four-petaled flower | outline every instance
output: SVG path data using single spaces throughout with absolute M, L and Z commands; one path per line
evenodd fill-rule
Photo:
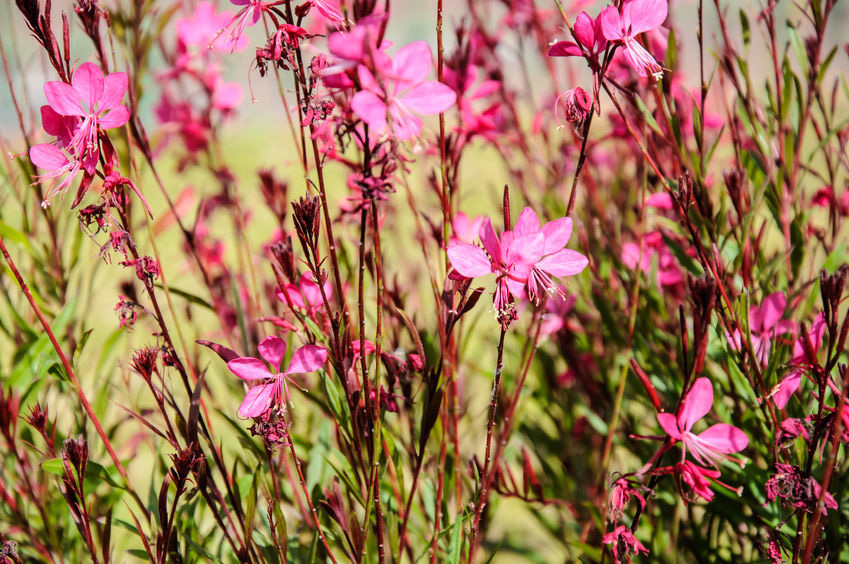
M 292 380 L 291 375 L 312 372 L 321 368 L 327 360 L 328 351 L 323 347 L 315 345 L 306 345 L 295 351 L 287 369 L 281 373 L 280 366 L 286 354 L 286 344 L 280 337 L 270 336 L 259 343 L 258 348 L 261 357 L 272 366 L 272 370 L 268 369 L 265 363 L 258 359 L 250 357 L 235 358 L 227 363 L 229 369 L 240 378 L 250 381 L 261 381 L 262 383 L 249 389 L 239 409 L 239 415 L 245 418 L 258 417 L 269 411 L 275 404 L 292 405 L 288 387 L 289 382 L 298 385 Z
M 713 425 L 698 435 L 691 431 L 695 423 L 706 415 L 713 405 L 713 388 L 709 378 L 698 378 L 685 398 L 677 416 L 670 413 L 658 413 L 657 419 L 663 429 L 672 438 L 683 443 L 682 462 L 688 449 L 692 452 L 694 459 L 701 464 L 716 466 L 720 458 L 737 462 L 742 466 L 742 462 L 727 455 L 743 450 L 748 444 L 748 438 L 744 432 L 733 425 L 721 423 Z
M 753 306 L 749 313 L 749 328 L 751 340 L 755 355 L 762 365 L 767 365 L 771 347 L 771 340 L 777 335 L 793 331 L 794 325 L 790 320 L 781 320 L 786 308 L 786 296 L 781 292 L 775 292 L 764 299 L 760 306 Z M 742 342 L 740 333 L 736 329 L 729 340 L 730 347 L 735 350 L 742 350 Z
M 656 80 L 662 76 L 663 69 L 654 58 L 639 42 L 636 38 L 641 34 L 655 29 L 662 25 L 666 18 L 668 9 L 667 0 L 627 0 L 621 7 L 621 11 L 611 6 L 602 11 L 600 15 L 602 33 L 608 41 L 616 42 L 623 45 L 625 49 L 625 56 L 630 66 L 641 76 L 652 75 Z
M 588 265 L 588 259 L 579 252 L 564 248 L 570 237 L 572 230 L 572 220 L 566 217 L 551 221 L 542 226 L 536 213 L 527 206 L 520 215 L 513 230 L 504 231 L 499 240 L 489 218 L 484 219 L 479 234 L 484 249 L 467 243 L 453 242 L 447 248 L 448 257 L 455 271 L 468 279 L 493 273 L 497 274 L 494 302 L 497 312 L 505 311 L 511 295 L 519 299 L 527 296 L 530 300 L 538 302 L 542 294 L 557 290 L 551 278 L 579 274 Z
M 388 124 L 397 140 L 409 140 L 418 135 L 423 121 L 414 114 L 431 115 L 442 113 L 456 103 L 456 93 L 449 87 L 441 82 L 425 80 L 432 67 L 430 46 L 424 41 L 416 41 L 404 47 L 391 59 L 377 58 L 374 73 L 364 65 L 358 66 L 358 75 L 362 90 L 356 93 L 351 101 L 351 108 L 378 135 L 386 131 Z
M 122 126 L 129 120 L 129 109 L 120 103 L 128 87 L 128 76 L 121 71 L 104 76 L 100 69 L 92 63 L 85 62 L 74 72 L 71 85 L 60 81 L 49 81 L 43 87 L 49 105 L 42 107 L 41 111 L 44 130 L 57 137 L 55 144 L 41 144 L 33 146 L 29 153 L 31 161 L 38 167 L 48 172 L 39 178 L 54 180 L 64 176 L 63 180 L 53 187 L 43 205 L 47 205 L 49 198 L 70 186 L 77 174 L 83 169 L 89 176 L 94 175 L 100 156 L 99 136 L 101 131 Z

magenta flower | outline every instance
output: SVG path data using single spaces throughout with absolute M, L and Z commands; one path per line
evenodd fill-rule
M 654 58 L 639 42 L 636 38 L 642 33 L 653 30 L 662 25 L 667 16 L 667 0 L 626 0 L 620 11 L 611 6 L 602 11 L 600 15 L 602 33 L 608 41 L 614 41 L 624 46 L 625 50 L 624 54 L 630 66 L 641 76 L 651 75 L 656 79 L 661 78 L 663 69 Z
M 308 3 L 317 10 L 321 17 L 335 25 L 338 30 L 340 24 L 344 23 L 344 18 L 341 12 L 327 0 L 308 0 Z
M 800 335 L 795 344 L 790 364 L 794 367 L 792 371 L 774 387 L 771 393 L 775 405 L 780 409 L 784 408 L 795 391 L 800 387 L 802 376 L 806 367 L 816 360 L 808 357 L 803 339 L 805 335 Z M 815 356 L 819 352 L 825 332 L 825 319 L 821 312 L 814 321 L 808 334 L 808 343 Z
M 682 462 L 689 448 L 697 462 L 704 465 L 716 465 L 720 458 L 737 462 L 742 465 L 741 461 L 728 456 L 728 454 L 738 452 L 747 447 L 748 438 L 743 431 L 729 424 L 722 423 L 713 425 L 698 435 L 691 431 L 695 423 L 706 415 L 713 405 L 713 389 L 709 378 L 698 378 L 683 401 L 677 417 L 670 413 L 658 413 L 657 420 L 669 436 L 683 443 Z
M 314 280 L 313 273 L 309 272 L 301 276 L 299 284 L 286 284 L 284 288 L 275 290 L 277 296 L 283 303 L 288 303 L 287 298 L 291 301 L 292 305 L 300 309 L 306 310 L 312 316 L 316 312 L 323 307 L 322 290 Z M 330 300 L 333 295 L 332 286 L 328 279 L 323 285 L 324 294 Z
M 228 11 L 223 11 L 216 13 L 216 6 L 210 2 L 202 1 L 197 4 L 191 16 L 177 19 L 175 25 L 179 43 L 185 48 L 189 46 L 205 49 L 211 48 L 217 51 L 232 51 L 244 48 L 247 44 L 247 38 L 240 36 L 236 42 L 230 39 L 219 40 L 222 34 L 222 29 L 226 28 L 234 15 Z
M 430 46 L 424 41 L 418 41 L 405 46 L 390 60 L 375 66 L 377 77 L 363 65 L 358 66 L 358 75 L 363 90 L 356 93 L 351 101 L 351 108 L 376 134 L 382 134 L 389 127 L 398 140 L 410 140 L 421 132 L 422 120 L 414 114 L 434 115 L 445 111 L 456 102 L 456 93 L 448 86 L 439 82 L 425 80 L 432 67 Z
M 603 544 L 611 544 L 614 557 L 617 562 L 631 562 L 631 555 L 642 553 L 648 554 L 648 549 L 634 536 L 629 527 L 624 525 L 620 525 L 610 533 L 604 535 L 602 539 Z
M 583 57 L 587 56 L 588 59 L 597 63 L 599 54 L 607 47 L 607 40 L 604 35 L 601 26 L 601 15 L 594 20 L 585 12 L 581 12 L 576 18 L 573 28 L 573 35 L 576 41 L 559 41 L 552 44 L 549 49 L 547 56 L 566 57 L 572 56 Z
M 98 128 L 105 130 L 123 126 L 129 120 L 129 109 L 120 103 L 128 87 L 128 76 L 122 72 L 112 73 L 104 77 L 102 72 L 95 64 L 86 62 L 82 64 L 74 73 L 71 85 L 58 81 L 47 82 L 43 88 L 51 109 L 61 116 L 82 118 L 82 121 L 75 125 L 73 136 L 68 144 L 88 172 L 93 174 L 99 155 Z
M 272 370 L 268 369 L 265 363 L 258 359 L 250 357 L 235 358 L 227 363 L 229 369 L 240 378 L 250 381 L 262 381 L 262 383 L 249 389 L 239 409 L 239 415 L 244 418 L 259 417 L 276 405 L 280 405 L 284 408 L 292 403 L 288 388 L 290 382 L 297 386 L 290 376 L 297 374 L 312 372 L 321 368 L 326 363 L 328 352 L 323 346 L 307 345 L 300 348 L 293 354 L 288 369 L 284 372 L 280 372 L 280 365 L 286 354 L 286 344 L 280 337 L 270 336 L 259 343 L 258 347 L 261 357 L 272 366 Z
M 48 172 L 39 178 L 55 180 L 64 176 L 63 180 L 53 187 L 47 198 L 67 189 L 82 169 L 90 176 L 94 174 L 100 156 L 99 131 L 124 126 L 129 118 L 129 110 L 120 103 L 128 87 L 128 78 L 125 73 L 117 72 L 104 77 L 102 72 L 96 65 L 87 62 L 82 64 L 74 73 L 71 84 L 58 81 L 47 82 L 43 88 L 49 105 L 41 108 L 44 131 L 57 137 L 55 144 L 39 144 L 30 148 L 30 159 L 38 167 Z M 42 205 L 48 205 L 47 199 Z
M 792 332 L 795 326 L 790 320 L 781 320 L 786 308 L 786 296 L 781 292 L 775 292 L 763 300 L 760 306 L 753 306 L 749 313 L 749 330 L 755 355 L 762 365 L 767 365 L 771 347 L 771 341 L 776 335 Z M 736 329 L 733 334 L 729 336 L 729 344 L 733 350 L 742 350 L 742 337 Z
M 681 482 L 688 487 L 691 492 L 709 502 L 714 498 L 715 494 L 710 488 L 710 480 L 716 481 L 721 475 L 718 470 L 712 470 L 698 466 L 689 461 L 685 461 L 677 463 L 674 468 L 679 477 Z
M 494 302 L 496 310 L 501 312 L 506 310 L 511 295 L 517 298 L 528 297 L 537 303 L 541 294 L 557 290 L 551 278 L 579 274 L 588 265 L 588 259 L 582 254 L 564 247 L 571 236 L 572 222 L 570 218 L 562 218 L 552 221 L 541 227 L 537 214 L 527 206 L 520 215 L 513 230 L 504 232 L 499 240 L 489 218 L 484 219 L 479 234 L 484 249 L 467 243 L 455 242 L 448 245 L 447 253 L 452 266 L 456 272 L 468 279 L 493 273 L 497 274 Z

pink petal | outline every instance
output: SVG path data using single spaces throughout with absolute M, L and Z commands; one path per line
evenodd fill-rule
M 663 24 L 667 16 L 668 6 L 667 0 L 632 0 L 623 5 L 623 19 L 630 20 L 630 34 L 632 37 L 644 32 L 655 29 Z M 627 10 L 628 18 L 624 17 Z
M 399 79 L 414 84 L 420 83 L 426 79 L 432 67 L 431 53 L 431 49 L 426 41 L 420 40 L 409 44 L 399 50 L 392 60 L 393 74 Z
M 424 115 L 433 115 L 441 113 L 453 106 L 456 100 L 456 94 L 451 88 L 444 84 L 436 81 L 426 81 L 412 88 L 399 99 L 399 103 L 409 110 Z
M 255 380 L 271 378 L 273 377 L 263 362 L 257 359 L 249 357 L 242 357 L 229 361 L 227 364 L 228 368 L 236 375 L 241 378 L 247 380 Z
M 527 265 L 533 265 L 542 259 L 545 241 L 542 233 L 538 232 L 516 236 L 506 249 L 506 254 L 504 258 L 508 266 L 516 264 Z
M 98 112 L 114 108 L 120 105 L 123 98 L 128 88 L 128 77 L 126 73 L 120 72 L 108 74 L 104 79 L 103 93 L 100 98 L 98 108 Z
M 269 336 L 261 341 L 258 345 L 258 349 L 261 356 L 273 367 L 278 371 L 286 352 L 286 343 L 280 337 L 274 336 Z
M 563 248 L 568 242 L 571 236 L 573 225 L 571 218 L 565 217 L 550 221 L 542 227 L 542 231 L 545 238 L 545 245 L 544 254 L 548 255 Z
M 82 108 L 79 94 L 71 85 L 57 81 L 49 81 L 44 86 L 44 92 L 50 106 L 59 114 L 67 116 L 84 116 L 88 114 Z
M 661 210 L 673 210 L 673 204 L 671 196 L 665 192 L 659 192 L 650 195 L 645 202 L 646 207 L 654 207 Z
M 529 207 L 525 207 L 522 211 L 517 219 L 513 228 L 514 234 L 521 235 L 533 233 L 534 234 L 540 231 L 540 221 L 535 211 Z
M 409 112 L 403 110 L 405 109 L 397 104 L 392 104 L 389 109 L 389 113 L 391 118 L 391 127 L 394 134 L 397 139 L 403 141 L 412 139 L 418 135 L 421 130 L 422 124 L 422 120 Z
M 623 39 L 622 26 L 618 10 L 614 6 L 609 6 L 600 13 L 601 27 L 605 39 L 612 41 Z
M 772 397 L 775 404 L 779 409 L 784 409 L 790 398 L 800 386 L 801 383 L 802 371 L 796 370 L 783 379 L 773 390 Z
M 242 403 L 238 411 L 240 417 L 247 418 L 259 417 L 269 409 L 273 398 L 275 388 L 277 382 L 268 384 L 255 386 L 248 390 Z
M 98 119 L 98 124 L 105 130 L 123 126 L 129 121 L 130 113 L 126 106 L 121 105 L 111 110 L 102 117 Z
M 58 137 L 60 142 L 65 145 L 69 144 L 73 134 L 71 129 L 75 123 L 80 121 L 75 117 L 70 117 L 59 115 L 50 105 L 41 106 L 42 125 L 45 131 L 49 134 Z
M 555 277 L 571 276 L 582 272 L 588 264 L 588 258 L 579 252 L 569 249 L 562 249 L 559 251 L 545 257 L 535 264 L 537 268 Z
M 712 407 L 713 399 L 713 388 L 709 378 L 699 378 L 695 382 L 684 400 L 678 416 L 678 425 L 682 432 L 690 431 L 694 423 L 706 415 Z
M 567 41 L 559 41 L 550 46 L 546 56 L 557 57 L 582 56 L 583 54 L 579 46 L 573 42 Z
M 368 91 L 360 91 L 355 94 L 351 101 L 351 106 L 355 113 L 374 130 L 375 133 L 380 134 L 384 132 L 386 128 L 387 110 L 386 104 L 376 95 L 372 92 Z
M 576 18 L 573 29 L 576 40 L 579 42 L 590 51 L 592 51 L 595 40 L 595 23 L 591 17 L 585 12 L 581 12 Z
M 92 63 L 86 62 L 81 65 L 74 73 L 72 80 L 73 87 L 81 98 L 88 106 L 89 112 L 94 112 L 96 105 L 100 100 L 104 93 L 104 81 L 103 74 L 99 67 Z
M 744 449 L 748 446 L 749 439 L 743 431 L 732 425 L 721 423 L 712 426 L 697 436 L 700 443 L 704 446 L 717 453 L 726 454 L 738 452 Z
M 485 218 L 481 224 L 479 236 L 482 243 L 485 249 L 492 259 L 496 261 L 500 261 L 502 252 L 500 243 L 489 218 Z
M 299 349 L 294 353 L 289 366 L 285 374 L 308 373 L 322 368 L 326 362 L 328 356 L 328 352 L 326 348 L 315 345 L 305 345 Z
M 30 160 L 39 168 L 49 171 L 55 171 L 60 169 L 69 163 L 67 156 L 59 149 L 53 145 L 47 144 L 39 144 L 32 147 L 29 152 Z
M 783 292 L 778 291 L 772 294 L 763 300 L 761 304 L 761 313 L 763 317 L 763 324 L 762 326 L 764 330 L 774 327 L 778 322 L 786 309 L 786 298 Z
M 459 273 L 467 278 L 474 278 L 480 276 L 486 275 L 492 272 L 491 262 L 489 258 L 483 250 L 475 246 L 464 243 L 458 243 L 448 247 L 446 251 L 452 266 Z
M 680 440 L 682 437 L 681 433 L 679 429 L 676 417 L 670 413 L 659 413 L 657 416 L 657 420 L 666 433 L 673 438 Z

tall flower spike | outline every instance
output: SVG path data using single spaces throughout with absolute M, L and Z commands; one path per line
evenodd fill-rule
M 691 430 L 696 422 L 704 417 L 711 409 L 713 402 L 713 388 L 709 378 L 698 378 L 684 400 L 677 417 L 670 413 L 661 413 L 657 415 L 658 422 L 670 437 L 683 443 L 682 462 L 688 449 L 691 451 L 695 460 L 701 464 L 716 466 L 720 458 L 736 462 L 743 466 L 743 462 L 727 455 L 742 450 L 748 446 L 748 438 L 743 431 L 730 424 L 716 424 L 699 434 L 694 434 Z

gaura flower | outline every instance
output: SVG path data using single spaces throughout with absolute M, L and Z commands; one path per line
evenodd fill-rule
M 639 42 L 637 38 L 641 33 L 647 32 L 655 29 L 662 25 L 667 16 L 667 0 L 627 0 L 621 7 L 621 11 L 611 6 L 602 11 L 600 15 L 602 33 L 607 40 L 616 42 L 624 46 L 626 60 L 639 76 L 651 75 L 658 80 L 662 75 L 663 69 L 654 58 Z
M 781 319 L 786 309 L 786 296 L 781 292 L 775 292 L 764 299 L 760 306 L 753 306 L 749 313 L 749 329 L 751 336 L 751 340 L 755 355 L 761 364 L 767 365 L 771 347 L 771 341 L 776 335 L 791 332 L 794 328 L 794 324 L 790 321 Z M 729 344 L 733 350 L 742 350 L 742 340 L 739 330 L 730 335 Z
M 809 359 L 804 340 L 806 336 L 800 335 L 795 344 L 790 364 L 794 367 L 791 371 L 771 392 L 775 405 L 780 409 L 784 408 L 795 391 L 800 387 L 802 376 L 805 370 L 816 359 Z M 825 319 L 821 312 L 815 319 L 807 336 L 808 344 L 815 356 L 819 351 L 825 333 Z
M 239 415 L 244 418 L 258 417 L 269 411 L 275 404 L 291 405 L 291 399 L 288 388 L 290 382 L 297 386 L 291 375 L 312 372 L 321 368 L 326 363 L 328 352 L 324 347 L 313 345 L 305 345 L 294 352 L 287 370 L 280 372 L 280 366 L 286 352 L 286 344 L 280 337 L 270 336 L 261 341 L 258 346 L 260 355 L 273 369 L 269 370 L 265 363 L 258 359 L 250 357 L 235 358 L 227 363 L 229 369 L 240 378 L 250 381 L 261 381 L 262 383 L 249 389 L 239 409 Z
M 709 378 L 699 378 L 693 385 L 682 404 L 677 417 L 670 413 L 658 413 L 657 419 L 663 429 L 672 438 L 683 443 L 682 462 L 688 449 L 692 452 L 693 457 L 699 464 L 716 466 L 720 457 L 744 465 L 741 461 L 727 455 L 747 448 L 748 438 L 743 431 L 730 424 L 716 424 L 699 434 L 692 433 L 692 429 L 695 423 L 706 415 L 713 405 L 713 388 Z
M 452 242 L 446 250 L 452 266 L 459 274 L 469 279 L 493 273 L 497 275 L 494 301 L 497 312 L 504 311 L 511 295 L 517 298 L 527 297 L 538 302 L 542 293 L 553 292 L 557 288 L 551 278 L 578 274 L 588 265 L 588 259 L 579 252 L 564 248 L 570 237 L 572 230 L 572 220 L 565 217 L 549 222 L 542 227 L 536 213 L 527 206 L 520 215 L 513 230 L 505 231 L 500 238 L 496 235 L 490 219 L 486 218 L 480 226 L 479 236 L 484 248 L 461 242 Z
M 386 60 L 370 69 L 363 65 L 358 66 L 358 76 L 363 89 L 355 94 L 351 101 L 351 108 L 378 135 L 383 133 L 389 125 L 395 137 L 400 140 L 409 140 L 418 135 L 423 121 L 414 114 L 431 115 L 442 113 L 456 103 L 456 94 L 449 86 L 437 81 L 425 80 L 432 67 L 430 46 L 424 41 L 416 41 L 404 47 L 391 59 Z

